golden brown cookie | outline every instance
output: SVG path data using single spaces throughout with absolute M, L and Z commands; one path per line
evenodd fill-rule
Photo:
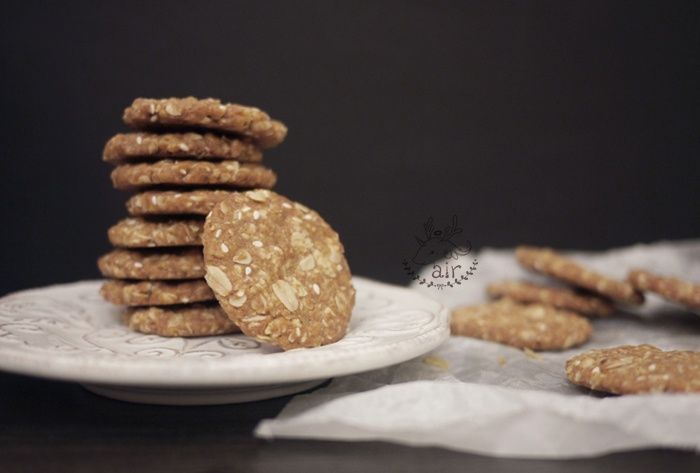
M 260 162 L 262 158 L 262 153 L 250 139 L 240 139 L 207 133 L 167 133 L 161 134 L 145 132 L 135 132 L 114 135 L 106 144 L 103 153 L 104 161 L 117 163 L 125 160 L 136 159 L 148 159 L 152 160 L 177 158 L 200 159 L 214 158 L 244 162 Z
M 569 289 L 549 287 L 526 282 L 506 281 L 489 284 L 487 290 L 489 295 L 494 298 L 506 297 L 521 303 L 539 303 L 561 309 L 570 310 L 588 315 L 603 316 L 610 316 L 614 311 L 613 306 L 605 300 L 596 296 L 579 294 Z
M 686 351 L 663 351 L 653 345 L 639 345 L 590 350 L 569 359 L 566 363 L 567 378 L 573 383 L 596 390 L 619 394 L 630 394 L 664 392 L 700 392 L 700 352 Z
M 162 160 L 151 163 L 123 164 L 116 167 L 111 174 L 113 186 L 118 189 L 128 189 L 158 185 L 188 186 L 193 185 L 218 185 L 242 187 L 261 187 L 266 188 L 273 187 L 276 182 L 276 174 L 271 170 L 258 164 L 241 164 L 236 161 L 225 161 L 217 162 L 185 160 L 181 161 Z
M 647 291 L 655 293 L 670 301 L 678 303 L 694 309 L 700 309 L 700 283 L 693 283 L 670 277 L 660 276 L 644 270 L 632 270 L 628 276 L 628 281 L 636 288 L 641 291 Z
M 627 282 L 613 279 L 588 269 L 548 248 L 540 248 L 521 246 L 516 249 L 516 257 L 520 264 L 529 269 L 564 281 L 575 286 L 586 289 L 607 298 L 613 299 L 624 303 L 637 305 L 642 304 L 644 300 L 643 295 Z
M 203 238 L 207 281 L 225 311 L 244 333 L 287 349 L 325 345 L 339 340 L 346 332 L 355 299 L 355 294 L 343 247 L 336 232 L 315 212 L 276 193 L 265 190 L 255 190 L 243 193 L 236 193 L 217 204 L 206 220 Z
M 201 248 L 167 252 L 162 252 L 116 249 L 100 257 L 98 261 L 98 266 L 101 272 L 105 277 L 121 279 L 155 280 L 192 279 L 202 278 L 205 273 Z
M 126 124 L 135 128 L 153 129 L 168 128 L 200 128 L 240 134 L 251 137 L 263 148 L 270 148 L 276 146 L 282 142 L 287 135 L 287 128 L 283 123 L 271 119 L 268 114 L 257 108 L 229 103 L 224 104 L 216 98 L 198 99 L 194 97 L 170 98 L 161 99 L 137 98 L 124 112 L 123 119 Z
M 591 336 L 592 328 L 588 320 L 572 312 L 564 311 L 540 304 L 523 305 L 507 299 L 503 299 L 496 302 L 454 309 L 451 318 L 451 333 L 500 343 L 520 348 L 526 348 L 534 350 L 559 350 L 569 348 L 586 342 Z
M 107 281 L 102 285 L 100 292 L 104 299 L 117 305 L 144 306 L 183 304 L 214 300 L 214 295 L 204 279 L 177 281 L 134 281 L 112 280 Z
M 127 209 L 131 215 L 141 216 L 154 215 L 207 215 L 219 201 L 232 194 L 232 191 L 216 190 L 194 190 L 185 192 L 173 191 L 148 191 L 137 194 L 131 197 L 126 204 Z
M 203 228 L 203 220 L 190 219 L 186 220 L 147 220 L 140 218 L 127 218 L 120 221 L 108 230 L 109 241 L 115 246 L 120 247 L 146 248 L 151 247 L 201 246 L 201 235 Z
M 232 322 L 217 304 L 193 304 L 173 307 L 150 307 L 130 309 L 125 313 L 124 318 L 127 325 L 133 330 L 148 334 L 154 334 L 166 337 L 187 337 L 217 335 L 240 332 L 239 328 Z

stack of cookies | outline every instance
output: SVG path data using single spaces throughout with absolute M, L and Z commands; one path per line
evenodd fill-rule
M 106 143 L 103 159 L 116 166 L 111 175 L 114 188 L 136 192 L 125 204 L 130 215 L 109 229 L 108 236 L 115 249 L 99 259 L 98 266 L 104 276 L 110 278 L 101 289 L 102 296 L 112 303 L 129 306 L 124 319 L 133 330 L 165 336 L 195 336 L 228 333 L 239 330 L 235 323 L 223 312 L 205 279 L 202 243 L 204 219 L 217 203 L 241 190 L 273 187 L 277 181 L 275 173 L 262 165 L 263 150 L 278 146 L 286 136 L 287 128 L 257 108 L 223 103 L 215 99 L 201 100 L 190 98 L 136 99 L 124 112 L 123 121 L 135 131 L 114 136 Z

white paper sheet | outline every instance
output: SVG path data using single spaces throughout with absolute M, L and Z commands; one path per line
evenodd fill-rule
M 644 307 L 611 319 L 594 320 L 594 334 L 590 342 L 581 347 L 561 352 L 539 353 L 535 359 L 519 350 L 494 343 L 456 336 L 428 355 L 439 362 L 426 362 L 425 357 L 384 369 L 335 379 L 326 387 L 305 395 L 296 396 L 275 419 L 261 422 L 255 433 L 265 438 L 282 437 L 345 440 L 382 440 L 413 445 L 429 445 L 489 455 L 548 458 L 566 458 L 598 455 L 621 450 L 657 447 L 673 447 L 700 450 L 700 395 L 665 394 L 616 397 L 593 393 L 568 383 L 564 371 L 564 361 L 573 355 L 591 348 L 650 342 L 664 349 L 700 349 L 700 317 L 651 295 Z M 634 266 L 700 281 L 700 240 L 642 245 L 600 253 L 571 253 L 577 258 L 605 273 L 622 278 Z M 439 291 L 421 288 L 417 289 L 452 307 L 486 301 L 484 288 L 489 282 L 506 279 L 539 279 L 518 267 L 511 250 L 484 250 L 478 256 L 479 264 L 476 276 L 459 289 Z

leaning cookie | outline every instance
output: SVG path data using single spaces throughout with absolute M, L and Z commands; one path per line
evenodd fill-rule
M 632 394 L 662 392 L 700 392 L 700 352 L 686 351 L 663 351 L 653 345 L 639 345 L 590 350 L 569 359 L 566 363 L 567 378 L 574 383 L 591 389 L 618 394 Z
M 602 317 L 611 315 L 614 311 L 613 306 L 602 298 L 590 295 L 582 295 L 568 289 L 549 287 L 525 282 L 506 281 L 489 284 L 487 290 L 489 295 L 494 298 L 506 297 L 522 303 L 539 303 L 561 309 L 573 311 L 589 315 Z
M 693 309 L 700 310 L 700 284 L 696 284 L 671 277 L 666 277 L 642 270 L 632 270 L 628 276 L 628 280 L 637 290 L 653 292 L 672 302 L 687 306 Z
M 201 248 L 167 252 L 144 251 L 116 249 L 100 257 L 98 261 L 98 266 L 104 277 L 120 279 L 155 280 L 190 279 L 202 278 L 205 274 Z
M 225 103 L 213 98 L 199 99 L 192 97 L 185 98 L 169 98 L 161 99 L 137 98 L 124 112 L 123 119 L 126 124 L 135 128 L 148 129 L 173 128 L 199 128 L 239 134 L 250 137 L 262 148 L 269 148 L 279 145 L 287 135 L 287 128 L 283 123 L 271 119 L 268 114 L 255 107 L 245 106 L 237 104 Z
M 236 161 L 226 161 L 216 162 L 187 160 L 183 161 L 162 160 L 151 163 L 123 164 L 115 168 L 110 175 L 114 188 L 127 190 L 135 188 L 159 185 L 187 186 L 194 185 L 219 185 L 251 188 L 256 187 L 268 188 L 273 187 L 276 182 L 276 174 L 271 170 L 258 164 L 241 164 Z
M 591 325 L 588 320 L 574 313 L 539 304 L 524 305 L 505 299 L 495 302 L 455 309 L 452 313 L 450 325 L 452 334 L 492 341 L 520 348 L 526 348 L 534 350 L 561 350 L 582 344 L 590 338 L 592 331 Z
M 240 332 L 238 328 L 226 315 L 217 304 L 194 304 L 172 307 L 150 307 L 130 309 L 125 313 L 124 318 L 127 325 L 133 330 L 148 334 L 153 334 L 166 337 L 188 337 L 216 335 Z
M 113 280 L 106 281 L 99 291 L 105 300 L 117 305 L 140 306 L 172 305 L 215 300 L 214 295 L 204 279 L 177 281 L 135 281 Z
M 550 249 L 521 246 L 516 249 L 516 257 L 520 264 L 529 269 L 561 280 L 578 287 L 586 289 L 607 298 L 628 304 L 638 305 L 644 302 L 643 295 L 627 282 L 613 279 L 586 268 L 572 260 L 561 255 Z
M 106 144 L 103 153 L 104 161 L 118 163 L 122 161 L 135 159 L 144 160 L 151 160 L 181 158 L 196 159 L 215 159 L 234 160 L 242 162 L 260 162 L 262 158 L 262 153 L 250 139 L 240 139 L 207 133 L 166 133 L 162 134 L 143 132 L 135 132 L 114 135 Z
M 108 237 L 110 242 L 117 247 L 143 248 L 187 246 L 201 246 L 201 236 L 204 220 L 189 219 L 183 220 L 147 220 L 140 218 L 127 218 L 120 221 L 108 230 Z
M 127 202 L 126 206 L 129 213 L 134 216 L 169 215 L 207 215 L 219 201 L 231 195 L 233 191 L 215 190 L 194 190 L 192 191 L 147 191 L 133 195 Z
M 303 347 L 312 347 L 333 343 L 345 335 L 355 300 L 355 291 L 351 282 L 351 275 L 338 234 L 315 212 L 276 193 L 265 190 L 256 190 L 243 193 L 236 193 L 217 204 L 206 220 L 203 236 L 206 279 L 224 310 L 245 334 L 276 345 L 286 350 Z

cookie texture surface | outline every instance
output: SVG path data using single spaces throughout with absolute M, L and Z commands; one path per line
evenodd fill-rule
M 585 314 L 604 317 L 612 314 L 615 310 L 610 303 L 599 297 L 579 294 L 569 289 L 549 287 L 526 282 L 510 281 L 489 284 L 487 290 L 489 295 L 494 298 L 506 297 L 522 303 L 539 303 L 561 309 L 566 309 Z
M 138 218 L 127 218 L 120 221 L 108 230 L 109 241 L 115 246 L 120 247 L 146 248 L 152 247 L 197 246 L 201 245 L 201 237 L 204 221 L 195 219 L 155 221 Z
M 522 305 L 506 299 L 495 302 L 455 309 L 452 313 L 450 325 L 452 334 L 488 340 L 520 348 L 526 348 L 534 350 L 561 350 L 582 344 L 590 338 L 592 331 L 591 325 L 588 320 L 572 312 L 564 311 L 539 304 Z
M 700 283 L 693 283 L 685 281 L 672 277 L 661 276 L 644 270 L 632 270 L 628 276 L 628 280 L 637 290 L 653 292 L 661 296 L 670 301 L 678 303 L 694 309 L 700 310 Z
M 621 281 L 608 277 L 584 267 L 572 260 L 563 256 L 548 248 L 541 248 L 523 246 L 516 248 L 516 257 L 520 264 L 529 269 L 561 280 L 578 287 L 583 288 L 605 297 L 628 304 L 637 305 L 644 303 L 643 295 L 626 281 Z
M 168 252 L 159 252 L 116 249 L 100 257 L 98 261 L 98 267 L 103 275 L 110 278 L 123 279 L 154 280 L 187 279 L 193 279 L 202 278 L 205 273 L 201 248 Z
M 590 350 L 568 360 L 566 364 L 567 377 L 571 382 L 591 389 L 618 394 L 629 394 L 667 392 L 700 392 L 700 352 L 686 351 L 664 351 L 652 345 L 639 345 Z
M 215 300 L 214 295 L 204 279 L 172 282 L 166 281 L 135 281 L 113 280 L 106 281 L 99 291 L 105 300 L 117 305 L 140 306 L 171 305 Z
M 233 191 L 215 190 L 195 190 L 186 192 L 172 191 L 148 191 L 136 194 L 127 200 L 126 206 L 129 213 L 135 216 L 164 215 L 207 215 L 219 201 L 233 194 Z
M 236 193 L 217 204 L 206 220 L 203 239 L 206 268 L 206 279 L 226 313 L 246 334 L 287 349 L 325 345 L 339 340 L 346 332 L 355 300 L 355 291 L 351 282 L 351 275 L 338 234 L 315 212 L 271 191 L 261 189 L 242 193 Z
M 212 304 L 193 304 L 189 305 L 170 307 L 152 307 L 129 309 L 124 316 L 125 323 L 133 330 L 148 334 L 153 334 L 166 337 L 190 337 L 216 335 L 240 332 L 237 326 L 232 322 L 218 305 Z
M 103 160 L 109 162 L 117 162 L 134 159 L 148 159 L 197 158 L 201 159 L 212 158 L 238 161 L 243 162 L 260 162 L 263 155 L 259 148 L 249 139 L 240 139 L 207 133 L 165 133 L 161 134 L 144 132 L 116 134 L 106 143 L 103 153 Z
M 268 114 L 255 107 L 229 103 L 223 103 L 219 100 L 211 98 L 203 99 L 198 99 L 194 97 L 165 99 L 138 98 L 124 111 L 123 119 L 126 124 L 135 128 L 147 129 L 156 128 L 201 128 L 239 134 L 251 137 L 261 148 L 270 148 L 278 145 L 286 138 L 287 128 L 283 123 L 271 119 Z
M 243 187 L 257 187 L 268 188 L 273 187 L 276 182 L 276 174 L 271 170 L 258 164 L 241 164 L 236 161 L 224 161 L 218 162 L 183 160 L 184 161 L 163 160 L 152 163 L 123 164 L 116 167 L 111 174 L 113 186 L 118 189 L 128 189 L 158 185 L 173 185 L 178 186 L 201 185 L 219 185 Z

